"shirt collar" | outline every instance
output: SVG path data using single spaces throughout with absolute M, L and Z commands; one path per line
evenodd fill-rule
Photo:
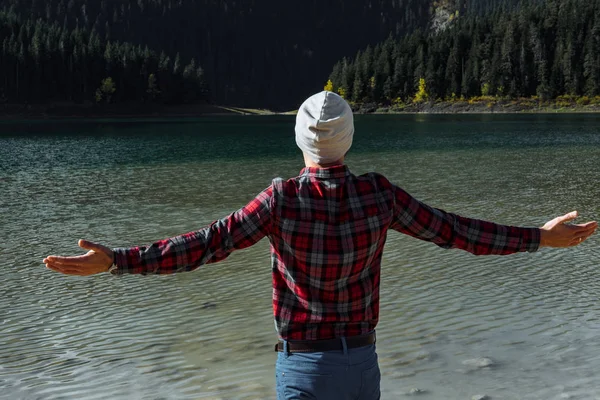
M 334 166 L 325 168 L 307 167 L 303 168 L 300 173 L 300 176 L 306 176 L 318 178 L 329 179 L 338 179 L 350 175 L 349 168 L 345 165 L 336 165 Z

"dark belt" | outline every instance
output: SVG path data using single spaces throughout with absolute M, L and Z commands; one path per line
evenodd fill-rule
M 337 350 L 343 350 L 343 345 L 341 337 L 336 339 L 320 340 L 292 341 L 288 341 L 287 345 L 289 353 L 306 352 L 319 352 Z M 376 341 L 375 333 L 371 333 L 366 335 L 346 337 L 345 339 L 347 348 L 349 349 L 362 347 L 374 344 Z M 275 352 L 283 352 L 284 348 L 284 344 L 283 341 L 279 341 L 275 346 Z

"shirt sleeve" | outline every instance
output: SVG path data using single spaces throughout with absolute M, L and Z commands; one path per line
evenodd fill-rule
M 462 217 L 439 209 L 433 208 L 417 200 L 400 188 L 393 186 L 395 201 L 394 217 L 390 228 L 422 240 L 428 241 L 447 249 L 456 248 L 464 250 L 476 255 L 506 255 L 521 252 L 534 252 L 538 250 L 540 245 L 540 230 L 536 228 L 525 228 L 501 225 L 490 222 Z
M 217 262 L 225 259 L 235 250 L 251 246 L 270 234 L 271 226 L 271 209 L 272 185 L 262 192 L 244 207 L 224 218 L 216 221 L 203 229 L 156 242 L 148 246 L 114 249 L 116 269 L 112 273 L 116 275 L 129 274 L 170 274 L 174 273 L 192 271 L 204 264 Z

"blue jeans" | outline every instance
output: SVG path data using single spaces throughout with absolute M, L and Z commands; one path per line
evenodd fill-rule
M 307 353 L 295 353 L 279 352 L 276 365 L 276 384 L 278 400 L 299 400 L 303 399 L 324 400 L 380 400 L 380 375 L 375 344 L 357 348 L 332 351 Z

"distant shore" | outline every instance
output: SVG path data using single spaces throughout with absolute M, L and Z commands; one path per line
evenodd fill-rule
M 434 101 L 418 103 L 399 103 L 391 105 L 383 105 L 372 103 L 354 104 L 353 108 L 357 114 L 510 114 L 537 113 L 541 114 L 552 113 L 600 113 L 600 99 L 596 98 L 582 101 L 580 99 L 565 97 L 550 101 L 542 101 L 538 99 L 502 99 L 491 97 L 481 97 L 467 100 L 462 99 L 443 101 Z
M 209 116 L 258 115 L 294 115 L 296 111 L 278 112 L 266 109 L 258 109 L 206 104 L 172 105 L 145 104 L 141 103 L 131 104 L 113 104 L 100 106 L 91 104 L 52 103 L 54 104 L 37 105 L 0 104 L 0 121 L 29 119 L 96 118 L 126 119 L 131 118 L 189 118 Z M 596 98 L 589 102 L 579 102 L 574 99 L 564 98 L 546 102 L 535 99 L 516 99 L 479 98 L 467 100 L 436 101 L 417 103 L 398 103 L 391 105 L 385 105 L 373 103 L 351 103 L 355 114 L 515 114 L 580 113 L 600 113 L 600 102 Z
M 81 118 L 113 118 L 117 119 L 134 118 L 190 118 L 206 116 L 260 115 L 277 115 L 273 111 L 261 109 L 252 109 L 205 104 L 171 105 L 145 104 L 141 103 L 131 104 L 113 104 L 100 106 L 88 104 L 54 103 L 53 104 L 35 105 L 7 104 L 0 104 L 0 120 L 40 119 Z

